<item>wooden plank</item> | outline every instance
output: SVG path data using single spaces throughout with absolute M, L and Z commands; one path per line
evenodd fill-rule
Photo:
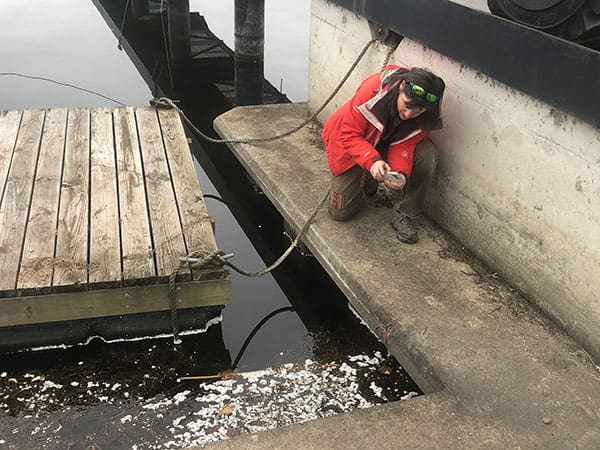
M 6 298 L 0 300 L 0 327 L 110 316 L 170 310 L 167 285 L 145 285 L 78 292 L 69 292 L 40 296 Z M 216 280 L 178 283 L 178 296 L 180 300 L 177 306 L 182 309 L 196 307 L 221 305 L 229 303 L 231 298 L 231 280 L 228 278 Z
M 96 109 L 91 112 L 90 202 L 90 250 L 89 283 L 100 283 L 108 285 L 117 285 L 121 280 L 121 261 L 116 168 L 115 149 L 113 130 L 112 112 L 107 109 Z
M 90 122 L 89 111 L 82 109 L 71 109 L 68 114 L 66 135 L 64 165 L 60 197 L 59 217 L 57 229 L 57 242 L 53 282 L 53 286 L 58 292 L 64 289 L 81 288 L 87 285 L 88 243 L 89 175 L 89 163 L 90 151 L 89 144 Z
M 180 264 L 179 257 L 187 254 L 180 220 L 162 139 L 160 127 L 155 109 L 148 107 L 136 108 L 136 116 L 144 168 L 145 183 L 149 205 L 150 219 L 158 276 L 167 276 Z M 179 273 L 183 275 L 183 271 Z
M 45 113 L 39 110 L 23 111 L 20 127 L 14 150 L 0 207 L 0 290 L 15 290 L 22 249 L 36 165 Z
M 187 139 L 178 113 L 173 110 L 159 110 L 159 117 L 169 164 L 176 194 L 178 206 L 182 220 L 188 254 L 199 250 L 206 254 L 216 250 L 217 246 L 215 241 L 212 220 L 208 215 L 199 185 Z M 204 279 L 222 276 L 223 268 L 216 268 L 212 270 L 194 270 L 193 279 Z
M 0 114 L 0 199 L 2 198 L 7 177 L 15 146 L 22 115 L 22 111 L 2 111 Z
M 123 275 L 124 282 L 134 279 L 141 279 L 156 276 L 155 264 L 152 252 L 152 246 L 144 181 L 138 138 L 133 109 L 129 107 L 115 109 L 113 113 L 117 154 L 118 182 Z
M 50 287 L 52 282 L 56 236 L 57 219 L 65 143 L 67 116 L 67 109 L 55 109 L 47 111 L 44 125 L 36 174 L 34 184 L 31 204 L 17 286 L 18 289 Z
M 208 215 L 195 170 L 184 129 L 177 112 L 173 110 L 159 110 L 158 112 L 166 151 L 179 209 L 182 220 L 185 239 L 189 252 L 203 250 L 208 253 L 213 251 L 217 248 L 211 225 L 211 221 Z

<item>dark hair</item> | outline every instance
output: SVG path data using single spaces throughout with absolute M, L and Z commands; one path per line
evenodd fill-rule
M 445 86 L 443 79 L 434 74 L 429 70 L 421 68 L 413 68 L 409 71 L 403 70 L 399 70 L 390 76 L 388 83 L 395 83 L 394 89 L 399 92 L 399 87 L 402 81 L 406 81 L 403 87 L 402 91 L 409 100 L 407 104 L 409 108 L 421 107 L 427 109 L 420 117 L 421 125 L 422 129 L 430 130 L 441 128 L 440 107 L 440 103 L 444 94 Z M 426 101 L 425 96 L 419 96 L 414 93 L 409 83 L 421 86 L 428 92 L 434 94 L 438 97 L 438 101 L 431 103 Z

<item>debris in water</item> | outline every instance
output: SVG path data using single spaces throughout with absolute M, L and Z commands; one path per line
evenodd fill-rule
M 96 448 L 169 449 L 201 445 L 247 433 L 252 433 L 329 416 L 389 401 L 412 398 L 419 393 L 403 390 L 398 383 L 406 383 L 396 377 L 399 370 L 391 370 L 394 362 L 375 352 L 345 357 L 344 361 L 321 363 L 308 359 L 303 363 L 288 363 L 276 368 L 246 372 L 223 372 L 219 379 L 207 380 L 192 376 L 172 377 L 172 388 L 145 397 L 137 388 L 155 379 L 152 371 L 141 380 L 131 379 L 129 383 L 98 377 L 95 372 L 84 371 L 72 374 L 69 380 L 53 380 L 51 372 L 44 376 L 39 373 L 5 374 L 0 379 L 0 434 L 9 448 L 17 448 L 25 443 L 33 447 L 65 448 L 73 445 L 92 446 Z M 84 423 L 94 421 L 93 433 Z

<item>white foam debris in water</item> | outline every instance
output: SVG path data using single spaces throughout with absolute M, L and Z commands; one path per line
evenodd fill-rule
M 371 365 L 375 365 L 383 361 L 380 352 L 375 352 L 374 356 L 370 357 L 367 355 L 356 355 L 348 357 L 349 361 L 353 362 L 357 362 L 359 366 L 363 367 Z
M 257 432 L 295 423 L 299 423 L 359 408 L 366 408 L 374 405 L 360 394 L 357 379 L 357 369 L 346 363 L 319 365 L 308 359 L 303 365 L 287 364 L 277 369 L 269 369 L 234 375 L 230 378 L 200 385 L 200 393 L 195 395 L 193 400 L 197 405 L 189 416 L 178 415 L 173 421 L 169 430 L 172 434 L 172 439 L 152 448 L 179 448 L 197 445 L 204 445 L 210 442 L 235 436 L 244 432 Z M 365 361 L 381 363 L 380 356 L 356 355 L 351 362 Z M 380 398 L 385 399 L 382 393 L 383 389 L 372 382 L 370 388 Z M 159 407 L 162 411 L 168 404 L 164 403 Z
M 183 420 L 187 417 L 185 416 L 181 416 L 173 420 L 173 427 L 176 427 L 183 428 L 180 424 L 182 420 Z
M 375 382 L 371 382 L 371 383 L 369 386 L 369 387 L 377 397 L 381 398 L 385 400 L 386 398 L 382 395 L 383 389 L 375 384 Z
M 174 404 L 177 405 L 186 400 L 187 396 L 192 392 L 188 390 L 187 390 L 180 393 L 177 393 L 174 397 Z
M 43 385 L 42 392 L 46 391 L 48 389 L 62 389 L 63 387 L 63 385 L 55 383 L 51 381 L 45 381 Z
M 7 377 L 7 372 L 2 372 L 0 375 L 0 377 L 4 378 Z
M 407 394 L 401 397 L 401 400 L 406 400 L 415 397 L 419 395 L 417 392 L 412 391 Z
M 18 385 L 8 383 L 8 374 L 0 378 L 0 399 L 3 385 L 19 395 L 9 396 L 12 402 L 18 401 L 23 411 L 32 413 L 21 417 L 22 424 L 14 432 L 32 436 L 41 447 L 53 444 L 60 431 L 53 417 L 54 406 L 61 401 L 59 394 L 78 398 L 78 404 L 107 406 L 111 412 L 105 424 L 113 419 L 123 437 L 134 436 L 137 444 L 128 448 L 151 449 L 182 448 L 198 445 L 202 446 L 214 441 L 231 438 L 243 433 L 253 433 L 342 413 L 359 408 L 367 408 L 387 400 L 386 395 L 390 390 L 389 386 L 384 389 L 380 384 L 393 369 L 386 366 L 380 352 L 368 355 L 360 354 L 348 357 L 342 362 L 319 363 L 309 359 L 299 364 L 288 363 L 278 368 L 271 368 L 250 372 L 224 373 L 221 379 L 194 381 L 185 380 L 175 383 L 178 374 L 174 374 L 173 389 L 145 399 L 136 392 L 129 393 L 137 384 L 149 382 L 155 374 L 147 373 L 131 385 L 124 381 L 118 382 L 94 378 L 83 378 L 78 381 L 64 380 L 65 387 L 46 373 L 46 378 L 29 374 L 13 378 Z M 404 391 L 403 399 L 414 397 L 418 393 Z M 1 410 L 6 412 L 10 409 L 7 403 L 2 403 Z M 112 408 L 118 408 L 122 412 L 115 416 Z M 119 447 L 126 448 L 132 444 L 125 443 Z M 64 405 L 61 414 L 70 409 Z M 40 439 L 48 440 L 42 446 Z M 392 393 L 390 397 L 399 398 Z

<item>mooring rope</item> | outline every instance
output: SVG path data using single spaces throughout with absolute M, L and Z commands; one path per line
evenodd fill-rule
M 152 99 L 150 103 L 156 107 L 170 107 L 176 110 L 182 118 L 199 137 L 208 142 L 218 144 L 241 143 L 251 143 L 268 142 L 280 139 L 292 135 L 312 122 L 324 109 L 331 101 L 343 86 L 372 44 L 378 40 L 372 39 L 365 45 L 345 75 L 321 106 L 317 109 L 313 115 L 299 125 L 290 130 L 280 134 L 268 137 L 258 138 L 232 139 L 216 139 L 209 136 L 198 129 L 187 117 L 183 111 L 170 99 L 166 97 L 162 97 L 157 99 Z
M 306 232 L 316 216 L 329 197 L 329 189 L 322 198 L 285 252 L 270 266 L 260 271 L 252 272 L 246 270 L 227 260 L 223 251 L 217 250 L 207 254 L 199 250 L 191 253 L 185 257 L 181 258 L 182 262 L 172 273 L 169 278 L 169 298 L 171 310 L 171 324 L 175 344 L 180 343 L 177 314 L 176 278 L 180 270 L 186 267 L 192 269 L 200 269 L 209 265 L 230 267 L 237 272 L 248 277 L 259 277 L 269 273 L 281 265 L 297 245 Z M 157 108 L 168 107 L 175 109 L 192 131 L 202 139 L 208 142 L 218 144 L 271 142 L 292 135 L 312 122 L 325 108 L 338 93 L 369 49 L 378 39 L 371 39 L 363 48 L 342 79 L 320 107 L 306 120 L 299 125 L 286 132 L 269 137 L 237 139 L 216 139 L 209 136 L 200 131 L 185 114 L 171 99 L 164 97 L 152 100 L 151 105 Z M 395 47 L 392 47 L 386 56 L 386 64 L 391 55 Z
M 298 244 L 301 238 L 306 232 L 316 216 L 329 197 L 329 191 L 327 191 L 304 225 L 295 238 L 286 250 L 274 263 L 262 270 L 256 272 L 252 272 L 242 268 L 227 259 L 225 253 L 221 250 L 216 250 L 207 254 L 201 250 L 195 251 L 184 257 L 182 257 L 179 266 L 170 274 L 169 279 L 168 294 L 171 311 L 171 324 L 175 345 L 180 343 L 177 313 L 177 303 L 176 278 L 180 271 L 185 268 L 193 269 L 204 269 L 208 266 L 228 266 L 240 274 L 249 277 L 260 277 L 274 270 L 280 266 Z

